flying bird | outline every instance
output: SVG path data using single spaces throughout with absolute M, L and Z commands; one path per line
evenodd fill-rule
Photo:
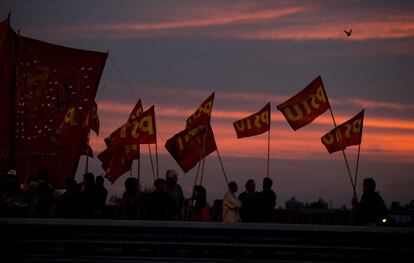
M 352 29 L 348 30 L 350 31 L 344 30 L 345 33 L 348 37 L 351 36 L 352 32 Z

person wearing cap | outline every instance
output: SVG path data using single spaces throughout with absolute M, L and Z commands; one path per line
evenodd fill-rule
M 7 174 L 9 175 L 13 175 L 16 176 L 17 174 L 16 170 L 12 169 L 10 170 L 9 170 Z
M 176 171 L 172 169 L 168 169 L 166 173 L 166 177 L 167 193 L 174 199 L 175 203 L 175 208 L 172 217 L 173 220 L 182 220 L 182 212 L 184 201 L 184 196 L 183 191 L 181 187 L 177 182 L 178 180 Z
M 24 203 L 24 196 L 19 184 L 16 171 L 14 169 L 10 169 L 1 179 L 0 184 L 0 216 L 24 216 L 26 213 L 27 204 Z

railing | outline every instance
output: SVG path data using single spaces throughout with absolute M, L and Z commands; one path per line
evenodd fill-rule
M 0 257 L 2 262 L 155 262 L 327 262 L 363 262 L 367 261 L 390 262 L 404 262 L 414 254 L 414 228 L 337 226 L 272 224 L 236 224 L 214 223 L 112 220 L 44 219 L 0 218 Z

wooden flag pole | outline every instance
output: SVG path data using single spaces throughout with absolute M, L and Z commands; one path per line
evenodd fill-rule
M 201 168 L 202 166 L 200 180 L 200 185 L 202 185 L 202 183 L 204 172 L 204 165 L 206 157 L 206 143 L 208 134 L 210 127 L 210 123 L 208 123 L 206 131 L 204 137 L 203 145 L 202 158 L 203 158 L 202 161 Z
M 358 174 L 359 166 L 360 155 L 360 151 L 362 139 L 361 137 L 361 141 L 358 147 L 357 161 L 356 164 L 355 181 L 354 179 L 355 185 L 355 191 L 356 191 Z M 358 200 L 357 194 L 356 196 L 355 194 L 356 200 Z
M 157 141 L 155 144 L 155 148 L 156 164 L 156 176 L 158 180 L 159 178 L 159 165 L 158 152 Z
M 85 169 L 85 173 L 88 173 L 89 167 L 89 152 L 88 152 L 90 147 L 89 146 L 90 130 L 88 133 L 86 147 L 87 147 L 86 150 L 86 156 Z
M 355 190 L 357 186 L 358 173 L 359 169 L 360 153 L 362 141 L 363 127 L 362 129 L 363 125 L 361 125 L 361 137 L 360 142 L 358 146 L 358 150 L 356 166 L 355 179 L 354 177 L 355 186 Z M 358 197 L 355 192 L 355 197 L 358 202 Z
M 148 144 L 148 147 L 150 156 L 151 166 L 153 174 L 153 178 L 155 182 L 156 179 L 155 176 L 155 172 L 154 167 L 152 155 L 150 144 Z
M 196 175 L 194 183 L 194 186 L 197 185 L 197 182 L 199 175 L 200 168 L 201 164 L 201 160 L 198 164 L 197 168 Z
M 202 185 L 203 177 L 204 173 L 204 169 L 205 161 L 207 159 L 203 158 L 201 168 L 202 166 L 201 170 L 200 185 Z
M 140 185 L 140 155 L 139 157 L 137 160 L 137 176 L 138 182 Z M 141 153 L 138 154 L 139 156 L 140 154 Z
M 356 190 L 355 185 L 353 181 L 349 165 L 346 155 L 344 150 L 342 150 L 343 155 L 346 165 L 348 172 L 349 178 L 351 182 L 352 187 L 354 192 L 354 197 L 356 194 Z M 337 126 L 332 110 L 330 106 L 329 105 L 329 109 L 334 123 L 335 129 L 335 134 L 337 131 Z M 341 141 L 342 143 L 342 138 L 340 137 L 339 137 Z
M 225 172 L 224 167 L 222 162 L 221 157 L 219 153 L 218 146 L 216 150 L 219 160 L 219 162 L 220 162 L 223 174 L 224 177 L 227 185 L 229 184 L 229 182 Z
M 269 126 L 268 135 L 268 144 L 267 159 L 267 176 L 269 179 L 270 173 L 270 128 Z

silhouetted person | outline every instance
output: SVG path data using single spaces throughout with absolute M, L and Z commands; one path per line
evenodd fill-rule
M 265 222 L 269 223 L 273 222 L 273 214 L 276 203 L 276 196 L 275 192 L 271 189 L 272 187 L 273 181 L 269 178 L 267 177 L 263 179 L 263 189 L 259 194 L 259 206 L 260 210 L 261 222 Z
M 97 213 L 100 217 L 101 216 L 103 215 L 107 197 L 108 196 L 108 192 L 104 185 L 104 180 L 103 176 L 97 176 L 96 179 L 96 189 L 97 209 Z
M 369 225 L 372 224 L 381 224 L 383 219 L 387 218 L 388 211 L 386 206 L 382 198 L 376 190 L 376 185 L 375 181 L 371 178 L 366 178 L 363 182 L 363 193 L 360 202 L 359 202 L 354 198 L 352 202 L 357 213 L 357 220 L 359 224 Z
M 65 181 L 65 192 L 60 196 L 59 209 L 59 215 L 63 217 L 70 218 L 77 217 L 78 215 L 78 211 L 80 194 L 80 190 L 78 184 L 77 184 L 75 179 L 71 177 L 68 177 Z
M 121 203 L 122 212 L 121 213 L 121 217 L 125 219 L 138 219 L 140 199 L 141 195 L 140 186 L 137 178 L 132 177 L 128 177 L 124 182 L 125 191 L 124 192 L 122 196 Z
M 153 220 L 171 220 L 173 212 L 175 209 L 175 202 L 173 198 L 166 192 L 166 184 L 165 180 L 160 178 L 155 180 L 154 183 L 155 190 L 149 195 L 149 199 L 147 205 L 148 219 Z
M 242 206 L 240 210 L 241 221 L 244 222 L 258 222 L 260 218 L 258 205 L 259 205 L 259 194 L 256 190 L 256 186 L 255 181 L 251 179 L 246 182 L 245 186 L 246 190 L 237 197 L 241 201 L 242 205 Z
M 80 216 L 83 217 L 88 218 L 95 217 L 97 212 L 97 200 L 95 180 L 94 174 L 93 174 L 89 172 L 83 175 L 83 180 L 80 192 L 80 202 L 79 206 Z
M 208 206 L 206 194 L 206 190 L 203 186 L 199 185 L 195 185 L 193 189 L 192 197 L 188 202 L 188 219 L 194 221 L 212 221 L 212 218 L 210 210 Z
M 240 215 L 241 201 L 238 200 L 236 196 L 237 190 L 238 192 L 238 187 L 236 182 L 233 181 L 228 184 L 228 190 L 224 196 L 223 201 L 223 222 L 232 223 L 240 222 Z
M 217 222 L 222 222 L 223 220 L 223 200 L 219 199 L 215 199 L 213 205 L 213 206 L 211 209 L 211 213 L 212 221 Z
M 37 185 L 35 189 L 35 201 L 33 211 L 33 216 L 38 217 L 49 217 L 53 215 L 53 206 L 55 202 L 56 195 L 52 186 L 48 183 L 47 178 L 48 180 L 48 174 L 47 170 L 43 169 L 39 169 L 37 173 Z
M 181 220 L 182 218 L 182 212 L 184 201 L 184 196 L 183 191 L 181 187 L 177 182 L 178 178 L 177 177 L 177 172 L 171 169 L 166 172 L 166 177 L 167 193 L 174 199 L 175 203 L 175 208 L 172 215 L 172 219 L 175 220 Z
M 0 216 L 9 216 L 13 217 L 18 216 L 24 216 L 27 209 L 27 205 L 24 201 L 24 196 L 22 191 L 18 182 L 17 174 L 15 170 L 10 170 L 5 174 L 0 175 Z

